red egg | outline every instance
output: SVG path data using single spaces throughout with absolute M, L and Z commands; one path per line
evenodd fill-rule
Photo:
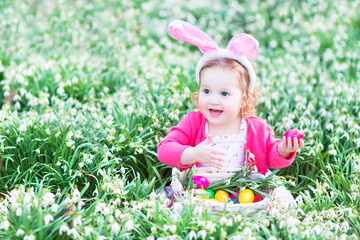
M 293 145 L 294 141 L 293 143 L 293 138 L 295 138 L 295 137 L 299 140 L 304 138 L 304 134 L 303 131 L 302 131 L 298 129 L 291 129 L 287 131 L 284 135 L 286 138 L 286 143 L 289 136 L 290 138 L 291 136 L 292 142 Z
M 205 189 L 209 186 L 209 182 L 208 179 L 202 176 L 194 176 L 192 179 L 193 182 L 196 187 L 196 189 Z
M 258 195 L 255 194 L 254 197 L 254 201 L 252 202 L 259 202 L 263 200 L 264 198 L 264 196 Z

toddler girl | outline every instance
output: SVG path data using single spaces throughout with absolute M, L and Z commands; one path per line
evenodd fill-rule
M 190 111 L 176 126 L 171 128 L 169 134 L 158 144 L 158 159 L 167 165 L 184 169 L 189 168 L 195 164 L 200 167 L 211 166 L 219 169 L 230 168 L 238 168 L 244 166 L 246 162 L 253 166 L 253 170 L 265 175 L 269 168 L 282 168 L 291 164 L 295 157 L 296 151 L 304 146 L 304 139 L 279 139 L 275 138 L 273 130 L 261 119 L 254 116 L 256 103 L 255 94 L 256 75 L 251 60 L 256 60 L 258 53 L 258 41 L 247 34 L 236 35 L 230 42 L 226 49 L 220 49 L 212 39 L 202 31 L 183 21 L 177 20 L 169 24 L 168 32 L 175 39 L 187 42 L 198 47 L 205 54 L 198 63 L 196 69 L 196 79 L 199 87 L 195 99 L 197 111 Z

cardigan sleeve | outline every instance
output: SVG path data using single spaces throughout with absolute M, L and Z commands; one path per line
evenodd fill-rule
M 191 146 L 192 132 L 191 115 L 189 112 L 178 124 L 178 125 L 171 128 L 167 136 L 158 144 L 157 151 L 159 161 L 160 161 L 169 166 L 183 168 L 188 168 L 193 165 L 181 165 L 180 160 L 183 151 L 187 148 Z
M 266 132 L 268 133 L 266 142 L 267 156 L 267 167 L 277 169 L 286 167 L 290 165 L 293 161 L 294 160 L 296 155 L 296 151 L 292 153 L 291 154 L 289 158 L 284 158 L 279 154 L 278 150 L 278 146 L 279 144 L 282 140 L 275 137 L 274 131 L 272 130 L 270 126 L 266 125 Z

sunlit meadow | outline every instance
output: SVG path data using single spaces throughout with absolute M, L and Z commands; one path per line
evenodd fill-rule
M 24 0 L 0 0 L 0 239 L 254 239 L 358 239 L 360 235 L 360 87 L 358 83 L 360 76 L 360 0 L 341 1 L 320 0 L 298 1 L 273 0 L 269 1 L 180 1 L 52 0 L 46 1 Z M 190 94 L 197 89 L 194 77 L 195 65 L 201 54 L 197 48 L 171 39 L 166 32 L 168 23 L 175 19 L 186 20 L 206 32 L 224 47 L 235 33 L 248 32 L 260 41 L 260 56 L 256 62 L 260 93 L 257 115 L 267 120 L 279 137 L 289 128 L 304 129 L 306 146 L 299 152 L 293 164 L 278 173 L 288 181 L 287 187 L 296 199 L 298 206 L 290 210 L 278 203 L 274 203 L 268 214 L 250 215 L 228 212 L 213 215 L 211 209 L 188 202 L 175 204 L 172 209 L 168 209 L 169 200 L 162 194 L 156 194 L 155 190 L 168 185 L 171 169 L 157 161 L 156 144 L 193 106 Z

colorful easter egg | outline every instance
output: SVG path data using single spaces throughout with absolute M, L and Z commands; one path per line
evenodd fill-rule
M 291 129 L 287 131 L 284 135 L 286 138 L 286 142 L 288 141 L 288 137 L 292 138 L 291 139 L 293 145 L 294 144 L 293 139 L 294 138 L 296 137 L 298 140 L 299 142 L 299 140 L 304 138 L 304 134 L 303 131 L 302 131 L 298 129 Z
M 254 200 L 254 194 L 250 189 L 246 189 L 242 191 L 241 191 L 238 198 L 240 203 L 252 203 Z
M 215 195 L 215 200 L 216 200 L 220 202 L 224 202 L 224 203 L 228 201 L 230 199 L 229 195 L 226 191 L 222 190 L 218 190 Z
M 232 194 L 230 194 L 230 198 L 233 199 L 237 199 L 239 194 L 239 191 L 233 191 L 237 194 L 236 195 Z
M 205 189 L 209 186 L 209 182 L 208 179 L 202 176 L 194 176 L 192 179 L 193 182 L 196 187 L 196 189 Z
M 209 189 L 205 189 L 206 192 L 208 192 L 209 196 L 207 199 L 214 199 L 215 195 L 213 191 L 214 190 Z
M 254 197 L 254 201 L 252 202 L 256 203 L 254 202 L 259 202 L 263 200 L 264 198 L 264 196 L 259 195 L 255 194 Z

